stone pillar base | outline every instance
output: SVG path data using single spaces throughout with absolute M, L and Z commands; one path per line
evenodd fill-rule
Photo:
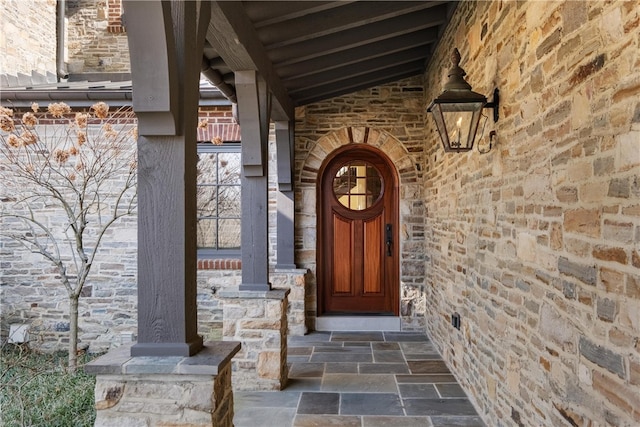
M 239 390 L 280 390 L 285 387 L 288 379 L 287 354 L 287 310 L 289 289 L 276 289 L 268 291 L 243 291 L 229 288 L 219 292 L 218 297 L 223 300 L 223 339 L 242 342 L 242 349 L 233 362 L 233 388 Z
M 306 290 L 308 270 L 304 269 L 276 267 L 274 271 L 270 273 L 270 279 L 274 289 L 290 289 L 290 293 L 288 296 L 288 310 L 287 315 L 288 329 L 287 334 L 291 336 L 304 336 L 308 331 L 306 324 L 306 311 L 307 303 L 306 298 L 307 290 Z
M 131 357 L 129 346 L 119 348 L 91 362 L 85 368 L 85 372 L 96 375 L 95 401 L 96 405 L 95 427 L 143 426 L 148 427 L 175 426 L 188 427 L 201 427 L 210 426 L 233 427 L 233 393 L 231 383 L 231 359 L 240 349 L 240 344 L 236 342 L 206 343 L 203 350 L 191 357 Z

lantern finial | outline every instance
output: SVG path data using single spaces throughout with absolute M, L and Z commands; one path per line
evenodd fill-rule
M 445 83 L 444 88 L 446 90 L 470 90 L 471 86 L 464 78 L 466 72 L 459 65 L 461 58 L 458 48 L 455 48 L 452 53 L 450 58 L 451 58 L 452 67 L 449 69 L 448 74 L 449 80 Z
M 461 60 L 461 56 L 458 49 L 456 48 L 454 48 L 454 50 L 451 55 L 451 61 L 454 66 L 459 66 L 459 64 Z

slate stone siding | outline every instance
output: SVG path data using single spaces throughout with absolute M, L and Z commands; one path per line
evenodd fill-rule
M 474 91 L 489 95 L 496 86 L 500 89 L 500 120 L 495 124 L 489 119 L 481 144 L 491 129 L 498 133 L 491 153 L 443 154 L 432 118 L 425 118 L 424 171 L 427 331 L 489 425 L 559 426 L 563 425 L 634 426 L 640 424 L 640 388 L 638 382 L 640 314 L 640 118 L 640 2 L 461 2 L 425 76 L 425 97 L 428 102 L 440 93 L 453 47 L 460 49 L 462 66 Z M 453 312 L 461 313 L 462 328 L 457 332 L 448 321 Z
M 401 309 L 403 328 L 426 331 L 487 425 L 556 426 L 636 426 L 640 422 L 640 1 L 460 1 L 426 74 L 296 109 L 295 151 L 296 215 L 295 245 L 297 266 L 309 271 L 295 306 L 311 328 L 316 315 L 316 180 L 320 164 L 333 149 L 348 143 L 372 142 L 393 159 L 401 179 Z M 115 228 L 106 253 L 81 302 L 81 339 L 96 346 L 117 344 L 123 332 L 135 330 L 135 218 L 129 218 Z M 11 321 L 25 321 L 42 329 L 42 343 L 62 339 L 65 320 L 65 296 L 54 287 L 55 272 L 43 261 L 8 241 L 0 241 L 2 272 L 2 330 L 5 335 Z M 426 105 L 441 93 L 453 46 L 461 50 L 461 64 L 474 91 L 489 95 L 496 87 L 500 89 L 500 121 L 488 120 L 478 143 L 485 148 L 490 130 L 497 133 L 490 153 L 444 153 L 431 117 L 426 114 Z M 213 295 L 220 286 L 238 285 L 238 270 L 200 270 L 198 295 L 199 321 L 203 336 L 222 324 L 221 309 Z M 83 70 L 116 71 L 127 55 L 117 38 L 112 52 L 100 42 L 79 43 L 68 53 Z M 33 55 L 6 72 L 50 68 L 50 45 L 34 46 L 35 41 L 53 31 L 50 22 L 33 27 L 23 49 Z M 123 35 L 107 32 L 108 17 L 79 10 L 73 25 L 89 34 Z M 275 198 L 270 197 L 270 242 L 274 246 Z M 8 55 L 19 55 L 23 46 L 7 43 Z M 37 1 L 46 13 L 55 13 L 50 1 Z M 460 330 L 451 325 L 451 313 L 460 313 Z M 270 188 L 275 188 L 274 171 L 271 167 Z M 11 2 L 25 7 L 37 2 Z M 81 9 L 89 0 L 74 2 Z M 275 263 L 275 249 L 268 258 Z

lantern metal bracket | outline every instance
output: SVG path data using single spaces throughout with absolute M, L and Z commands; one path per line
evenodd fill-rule
M 493 101 L 491 102 L 486 103 L 483 108 L 492 108 L 493 110 L 493 117 L 494 123 L 498 121 L 499 117 L 499 89 L 495 87 L 493 94 Z

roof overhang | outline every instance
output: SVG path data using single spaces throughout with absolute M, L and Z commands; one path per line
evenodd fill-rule
M 272 120 L 292 120 L 294 108 L 406 78 L 423 74 L 434 50 L 458 3 L 454 1 L 214 1 L 207 31 L 202 62 L 202 76 L 210 81 L 201 82 L 200 105 L 224 105 L 235 101 L 235 75 L 237 71 L 256 70 L 267 83 L 273 99 Z M 43 76 L 35 73 L 31 76 L 0 76 L 1 100 L 3 105 L 26 106 L 33 102 L 64 101 L 74 106 L 82 106 L 100 100 L 130 105 L 132 96 L 130 76 L 119 74 L 100 74 L 73 76 L 66 82 L 57 82 L 54 75 Z

